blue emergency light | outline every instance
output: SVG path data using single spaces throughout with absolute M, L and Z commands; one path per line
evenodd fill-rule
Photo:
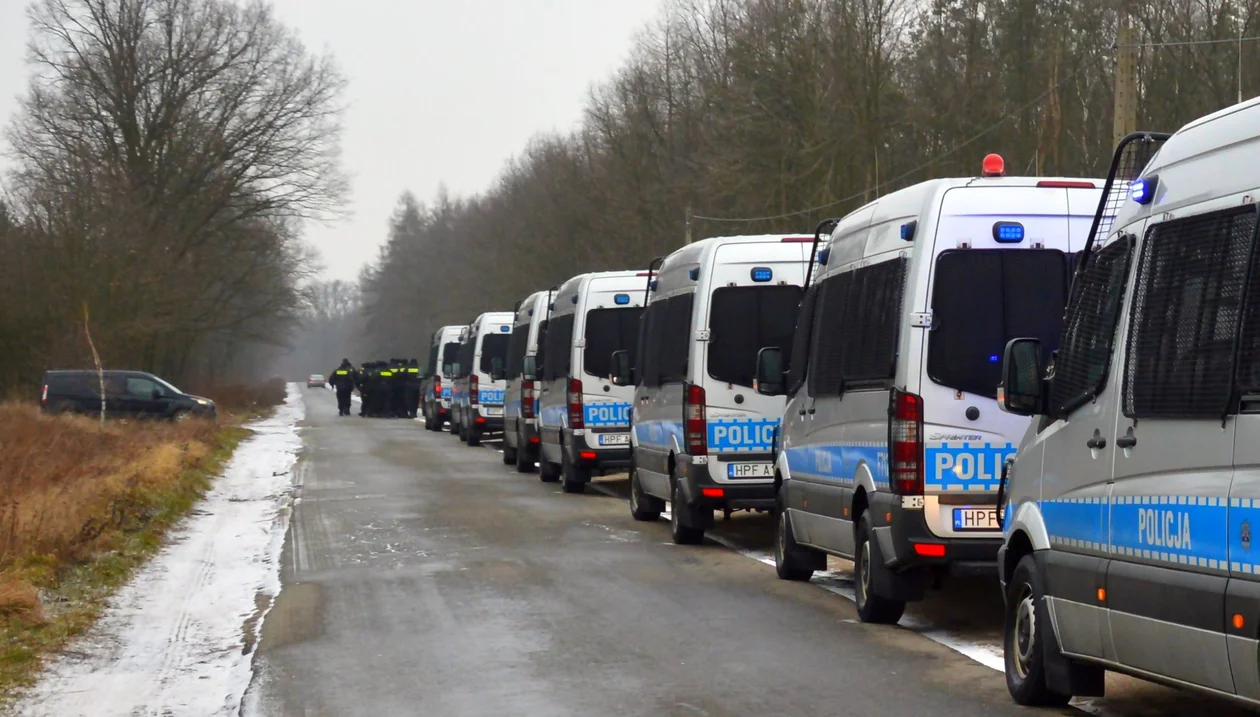
M 653 292 L 657 291 L 657 281 L 652 279 L 649 283 L 649 290 Z
M 577 295 L 575 295 L 571 297 L 571 303 L 575 304 L 578 303 L 578 299 Z
M 617 305 L 626 305 L 630 303 L 630 296 L 627 294 L 616 294 L 614 297 L 614 303 Z
M 997 355 L 990 355 L 989 358 L 989 362 L 993 363 L 997 363 L 1000 361 L 1000 357 Z
M 828 245 L 819 251 L 817 257 L 817 263 L 821 266 L 826 266 L 830 257 L 831 249 Z
M 1148 205 L 1153 202 L 1158 183 L 1158 177 L 1153 175 L 1136 180 L 1130 185 L 1130 197 L 1136 202 L 1141 205 Z
M 907 241 L 913 241 L 917 227 L 917 220 L 905 223 L 900 226 L 900 239 Z
M 1001 243 L 1018 243 L 1024 240 L 1025 233 L 1023 225 L 1017 222 L 996 222 L 993 227 L 993 237 L 996 242 Z
M 767 267 L 755 267 L 750 271 L 752 281 L 757 282 L 768 282 L 772 280 L 773 276 L 772 268 Z
M 699 273 L 699 269 L 700 268 L 696 267 L 689 270 L 688 275 L 690 279 L 694 281 L 698 279 Z
M 502 332 L 506 333 L 511 331 L 511 327 L 506 325 L 500 327 L 500 332 Z

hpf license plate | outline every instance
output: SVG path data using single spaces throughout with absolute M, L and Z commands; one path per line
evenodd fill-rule
M 630 437 L 627 432 L 622 434 L 598 434 L 598 444 L 602 446 L 618 446 L 629 445 L 630 441 Z
M 727 468 L 728 478 L 769 478 L 773 477 L 772 468 L 772 464 L 768 463 L 728 463 Z
M 486 416 L 503 416 L 503 407 L 499 406 L 486 406 L 482 408 Z
M 996 508 L 979 509 L 971 508 L 955 508 L 953 512 L 953 527 L 955 531 L 984 531 L 1001 529 Z

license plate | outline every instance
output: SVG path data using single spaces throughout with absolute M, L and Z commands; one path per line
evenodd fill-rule
M 953 526 L 955 531 L 967 531 L 998 530 L 1000 526 L 996 508 L 983 509 L 963 508 L 956 508 L 953 512 Z
M 483 408 L 485 415 L 490 416 L 501 416 L 503 413 L 503 408 L 500 406 L 488 406 Z
M 728 463 L 727 468 L 728 478 L 769 478 L 773 477 L 772 468 L 772 464 L 768 463 Z
M 598 444 L 602 446 L 612 446 L 629 445 L 630 441 L 630 434 L 598 434 Z

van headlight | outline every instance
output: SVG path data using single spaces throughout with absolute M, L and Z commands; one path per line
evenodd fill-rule
M 213 405 L 211 401 L 206 399 L 198 398 L 194 400 L 199 404 L 203 406 L 209 406 Z

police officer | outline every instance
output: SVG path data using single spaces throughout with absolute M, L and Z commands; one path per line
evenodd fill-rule
M 367 404 L 366 401 L 367 393 L 365 383 L 367 372 L 367 365 L 364 361 L 354 373 L 354 384 L 360 395 L 360 417 L 365 417 Z
M 421 383 L 420 368 L 417 359 L 413 358 L 408 361 L 406 369 L 405 394 L 405 406 L 407 418 L 417 419 L 421 392 Z
M 391 417 L 391 402 L 392 384 L 394 372 L 390 367 L 388 362 L 378 360 L 375 376 L 373 395 L 373 415 L 377 417 Z
M 390 413 L 392 417 L 403 418 L 407 417 L 406 400 L 406 385 L 407 379 L 406 360 L 395 358 L 391 359 L 392 369 L 394 373 L 390 388 Z
M 351 397 L 354 387 L 353 366 L 347 359 L 343 359 L 339 367 L 330 374 L 332 387 L 336 392 L 339 412 L 339 416 L 350 416 Z

